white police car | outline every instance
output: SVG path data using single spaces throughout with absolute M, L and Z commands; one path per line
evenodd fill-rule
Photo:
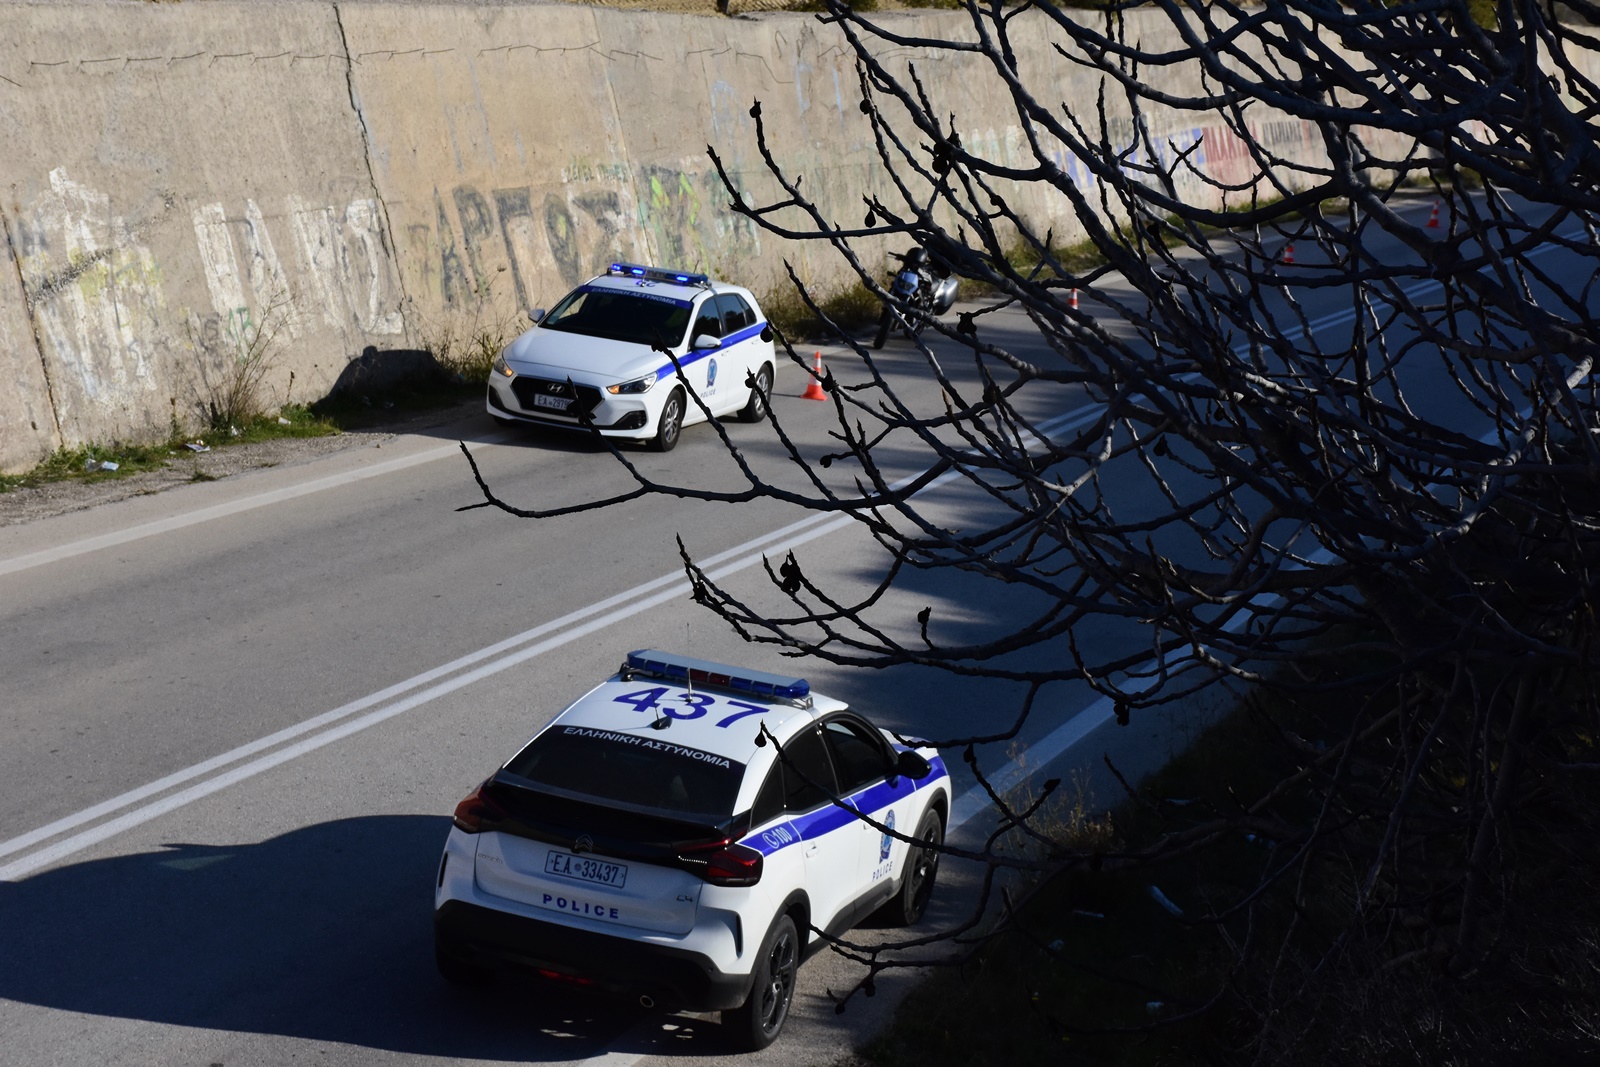
M 831 698 L 812 693 L 804 681 L 649 650 L 630 653 L 620 671 L 569 706 L 458 806 L 437 875 L 435 929 L 438 968 L 450 981 L 475 982 L 507 964 L 579 987 L 637 998 L 645 1007 L 720 1012 L 737 1045 L 764 1048 L 778 1035 L 789 1010 L 798 966 L 808 952 L 825 944 L 812 927 L 837 935 L 877 910 L 906 925 L 920 919 L 936 877 L 942 835 L 951 807 L 950 778 L 937 751 L 900 745 Z M 891 835 L 856 817 L 857 811 L 895 832 Z
M 735 414 L 749 422 L 763 419 L 775 372 L 772 335 L 753 295 L 745 289 L 710 280 L 706 275 L 616 262 L 607 271 L 573 290 L 549 312 L 532 311 L 536 325 L 513 342 L 495 359 L 488 384 L 487 410 L 502 423 L 521 421 L 597 430 L 606 437 L 645 441 L 661 452 L 675 447 L 682 427 L 707 418 L 691 391 L 715 417 Z

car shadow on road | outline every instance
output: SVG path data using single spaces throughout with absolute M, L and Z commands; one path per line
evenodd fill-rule
M 449 987 L 434 969 L 431 938 L 431 887 L 449 820 L 433 816 L 374 816 L 325 822 L 255 844 L 233 846 L 172 844 L 158 851 L 62 866 L 0 889 L 0 998 L 66 1011 L 183 1026 L 295 1037 L 448 1058 L 518 1061 L 564 1061 L 595 1056 L 628 1030 L 654 1030 L 661 1019 L 638 1008 L 574 995 L 536 979 L 507 979 L 480 991 Z M 716 1026 L 681 1017 L 669 1023 L 687 1054 L 723 1052 Z

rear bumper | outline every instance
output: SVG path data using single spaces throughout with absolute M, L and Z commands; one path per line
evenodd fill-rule
M 439 951 L 474 965 L 550 971 L 591 982 L 593 991 L 630 998 L 649 996 L 657 1005 L 671 1010 L 714 1011 L 739 1007 L 748 996 L 752 975 L 729 975 L 718 970 L 710 958 L 699 953 L 620 938 L 509 913 L 458 900 L 446 900 L 435 913 L 435 934 Z

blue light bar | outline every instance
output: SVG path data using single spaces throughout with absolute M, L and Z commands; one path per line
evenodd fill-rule
M 726 665 L 654 650 L 647 649 L 630 652 L 623 666 L 624 670 L 648 674 L 666 680 L 730 690 L 783 701 L 800 702 L 808 700 L 810 695 L 809 683 L 805 680 L 738 668 Z
M 620 262 L 614 262 L 607 270 L 607 274 L 631 276 L 656 281 L 672 282 L 687 285 L 705 285 L 709 282 L 708 274 L 683 272 L 665 268 Z

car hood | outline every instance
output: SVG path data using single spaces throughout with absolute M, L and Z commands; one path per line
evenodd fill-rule
M 622 342 L 536 327 L 524 333 L 505 350 L 505 359 L 512 369 L 522 374 L 537 374 L 541 369 L 561 371 L 575 378 L 604 383 L 625 381 L 640 377 L 671 362 L 668 358 L 645 345 Z

